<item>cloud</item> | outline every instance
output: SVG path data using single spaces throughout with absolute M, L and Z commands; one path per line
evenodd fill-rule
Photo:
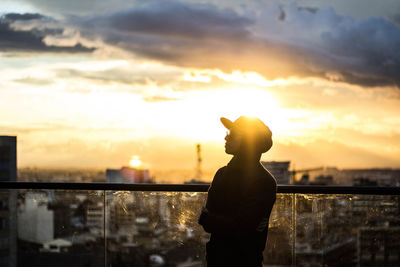
M 70 68 L 58 69 L 56 72 L 57 76 L 61 78 L 82 78 L 94 81 L 106 83 L 111 82 L 116 82 L 124 84 L 133 85 L 144 85 L 150 82 L 156 83 L 159 85 L 163 85 L 170 82 L 174 80 L 183 75 L 179 70 L 172 70 L 165 68 L 164 70 L 156 69 L 149 69 L 147 68 L 141 69 L 140 64 L 136 66 L 129 65 L 129 68 L 123 67 L 108 68 L 104 70 L 100 70 L 96 71 L 92 70 L 82 70 Z
M 400 86 L 400 51 L 400 29 L 390 22 L 380 18 L 357 19 L 340 15 L 330 8 L 321 9 L 302 7 L 292 4 L 283 5 L 263 3 L 252 18 L 245 11 L 240 14 L 230 9 L 222 9 L 210 4 L 183 3 L 175 1 L 151 1 L 136 7 L 109 15 L 95 16 L 89 19 L 77 19 L 73 22 L 81 28 L 81 35 L 90 38 L 100 37 L 109 45 L 116 46 L 142 57 L 180 66 L 199 68 L 218 68 L 224 71 L 231 71 L 236 69 L 248 71 L 256 71 L 271 79 L 294 76 L 301 77 L 316 77 L 366 86 Z
M 15 13 L 9 13 L 4 15 L 4 19 L 11 21 L 22 20 L 27 20 L 42 19 L 46 17 L 42 15 L 37 13 L 27 13 L 23 14 Z
M 319 8 L 303 6 L 294 2 L 284 3 L 265 1 L 227 8 L 211 4 L 189 2 L 185 3 L 173 0 L 132 3 L 121 0 L 123 10 L 118 11 L 105 1 L 100 4 L 101 8 L 95 12 L 87 13 L 88 1 L 75 1 L 67 9 L 70 15 L 62 12 L 63 3 L 43 1 L 37 4 L 39 10 L 47 5 L 52 6 L 64 20 L 51 28 L 45 26 L 51 18 L 38 13 L 26 14 L 9 13 L 0 22 L 0 46 L 4 51 L 69 52 L 90 52 L 94 49 L 87 46 L 101 46 L 105 56 L 112 47 L 131 53 L 135 60 L 138 56 L 146 59 L 155 60 L 169 65 L 202 69 L 219 69 L 225 72 L 237 70 L 258 72 L 268 79 L 295 77 L 313 77 L 369 87 L 391 86 L 400 87 L 400 30 L 394 23 L 379 17 L 365 17 L 361 19 L 349 16 L 341 15 L 332 8 Z M 32 28 L 22 27 L 14 27 L 22 23 L 29 24 Z M 84 13 L 90 15 L 80 16 Z
M 157 2 L 144 7 L 137 8 L 111 15 L 108 22 L 111 27 L 127 33 L 138 33 L 151 34 L 159 36 L 179 37 L 187 39 L 192 38 L 202 39 L 215 38 L 216 34 L 225 39 L 233 38 L 234 41 L 239 37 L 246 37 L 249 33 L 245 28 L 253 23 L 251 19 L 239 16 L 231 10 L 217 10 L 214 6 L 205 4 L 197 4 L 187 5 L 177 2 Z M 97 23 L 94 19 L 92 23 Z
M 16 2 L 20 5 L 26 3 L 30 6 L 34 6 L 34 7 L 42 12 L 56 15 L 65 14 L 74 14 L 85 15 L 98 13 L 99 14 L 103 14 L 107 12 L 115 11 L 131 7 L 135 0 L 97 0 L 94 2 L 90 0 L 67 0 L 69 1 L 61 0 L 10 0 Z
M 120 69 L 111 69 L 100 71 L 84 71 L 73 69 L 61 69 L 56 71 L 58 77 L 65 78 L 82 78 L 87 79 L 92 81 L 105 82 L 117 82 L 125 84 L 146 84 L 146 78 L 136 74 L 128 73 Z
M 371 18 L 359 21 L 351 20 L 335 28 L 332 27 L 332 31 L 321 34 L 322 43 L 327 50 L 336 58 L 331 61 L 336 64 L 332 67 L 339 67 L 336 71 L 343 76 L 342 79 L 351 83 L 359 84 L 367 86 L 392 85 L 400 85 L 400 79 L 398 73 L 400 73 L 400 51 L 396 48 L 400 47 L 400 29 L 391 23 L 380 18 Z
M 32 123 L 29 125 L 23 126 L 23 127 L 11 125 L 0 125 L 1 131 L 2 132 L 7 134 L 11 133 L 18 134 L 27 134 L 43 132 L 50 132 L 65 131 L 74 130 L 78 129 L 75 126 L 71 125 L 64 124 L 58 123 Z
M 154 96 L 144 97 L 143 100 L 147 102 L 156 102 L 173 101 L 177 101 L 182 99 L 174 97 L 169 97 L 160 95 L 156 95 Z
M 14 79 L 13 81 L 15 82 L 32 85 L 49 85 L 54 83 L 54 81 L 50 79 L 42 79 L 30 77 L 28 77 L 30 76 L 18 79 Z
M 399 27 L 400 25 L 400 13 L 396 13 L 398 14 L 394 14 L 391 18 Z
M 63 52 L 74 53 L 91 52 L 95 50 L 92 48 L 84 47 L 82 44 L 78 43 L 73 46 L 58 46 L 48 45 L 44 42 L 45 36 L 62 34 L 63 30 L 62 28 L 33 28 L 29 30 L 20 30 L 12 27 L 13 23 L 20 21 L 27 23 L 33 22 L 34 23 L 43 19 L 48 21 L 48 18 L 38 14 L 29 14 L 31 13 L 23 14 L 10 13 L 0 17 L 0 47 L 3 52 L 15 51 L 24 52 Z

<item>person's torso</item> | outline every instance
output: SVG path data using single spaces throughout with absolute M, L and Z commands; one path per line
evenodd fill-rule
M 274 180 L 270 173 L 260 165 L 254 165 L 250 172 L 240 166 L 226 166 L 219 169 L 208 192 L 207 205 L 206 205 L 209 210 L 220 214 L 234 214 L 243 198 L 253 195 L 260 185 L 266 187 L 266 184 L 272 183 L 268 180 Z M 266 190 L 266 192 L 271 190 Z

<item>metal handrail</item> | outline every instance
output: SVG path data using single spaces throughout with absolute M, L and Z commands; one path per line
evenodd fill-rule
M 0 183 L 0 189 L 40 189 L 69 190 L 91 190 L 114 191 L 137 191 L 182 192 L 207 192 L 210 185 L 208 184 L 145 184 L 141 183 L 133 184 L 111 183 L 83 183 L 61 182 L 13 182 L 5 181 Z M 316 194 L 358 194 L 381 195 L 400 195 L 400 187 L 393 187 L 349 186 L 325 186 L 303 185 L 278 185 L 277 192 L 282 193 Z

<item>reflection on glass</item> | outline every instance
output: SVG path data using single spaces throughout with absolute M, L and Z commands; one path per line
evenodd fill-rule
M 198 214 L 205 202 L 206 193 L 176 193 L 154 192 L 128 192 L 119 191 L 107 193 L 107 266 L 178 266 L 183 263 L 192 266 L 205 266 L 205 244 L 208 240 L 208 236 L 197 223 Z
M 364 266 L 370 265 L 381 266 L 400 266 L 400 254 L 399 239 L 389 238 L 400 235 L 400 223 L 399 196 L 357 195 L 322 195 L 296 194 L 296 201 L 296 265 L 303 266 L 351 266 L 355 265 Z
M 204 232 L 197 222 L 199 213 L 205 202 L 206 193 L 172 193 L 150 192 L 128 192 L 118 191 L 107 193 L 107 260 L 108 266 L 181 266 L 206 266 L 205 259 L 205 245 L 209 238 L 208 234 Z M 267 248 L 264 253 L 264 262 L 265 266 L 274 265 L 292 265 L 293 234 L 292 211 L 293 194 L 279 194 L 270 221 L 270 229 Z
M 263 263 L 266 266 L 291 266 L 293 258 L 292 256 L 293 250 L 294 231 L 293 216 L 292 217 L 293 209 L 293 194 L 277 194 L 277 198 L 270 217 L 268 235 L 266 247 L 263 254 L 264 258 Z
M 151 192 L 103 191 L 37 190 L 1 190 L 0 198 L 0 266 L 105 266 L 109 267 L 126 266 L 205 266 L 205 245 L 209 237 L 197 223 L 198 214 L 205 202 L 206 193 Z M 271 214 L 267 244 L 264 254 L 264 266 L 400 266 L 400 196 L 370 195 L 298 194 L 278 194 L 276 203 Z
M 17 222 L 16 213 L 16 192 L 12 190 L 0 190 L 0 266 L 11 267 L 15 267 L 17 263 L 17 235 L 16 220 Z
M 17 207 L 18 245 L 18 266 L 80 266 L 84 267 L 93 266 L 104 266 L 104 196 L 102 191 L 78 191 L 56 190 L 20 190 L 17 197 L 18 203 Z

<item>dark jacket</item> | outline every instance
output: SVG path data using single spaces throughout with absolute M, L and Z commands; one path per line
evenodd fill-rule
M 268 230 L 268 222 L 270 214 L 276 198 L 276 182 L 272 175 L 258 162 L 254 162 L 249 164 L 235 156 L 225 167 L 220 168 L 217 172 L 209 189 L 206 208 L 200 216 L 199 222 L 203 227 L 205 231 L 211 233 L 211 237 L 207 247 L 207 261 L 209 266 L 227 265 L 234 266 L 259 266 L 262 261 L 262 253 L 265 247 Z

